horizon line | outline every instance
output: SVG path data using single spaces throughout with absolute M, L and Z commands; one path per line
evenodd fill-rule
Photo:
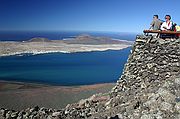
M 126 31 L 99 31 L 93 30 L 95 31 L 89 30 L 0 30 L 0 32 L 92 32 L 107 33 L 140 33 L 140 32 Z

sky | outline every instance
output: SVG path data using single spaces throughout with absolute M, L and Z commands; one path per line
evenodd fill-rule
M 164 16 L 169 13 L 172 17 L 172 21 L 173 21 L 180 25 L 180 13 L 177 11 L 180 11 L 180 0 L 175 0 L 171 1 L 165 0 L 0 0 L 0 31 L 100 31 L 123 32 L 141 32 L 145 29 L 148 29 L 151 21 L 154 14 L 158 14 L 161 19 L 164 20 Z

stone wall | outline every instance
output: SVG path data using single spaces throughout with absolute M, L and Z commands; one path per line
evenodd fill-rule
M 109 108 L 116 107 L 120 108 L 121 111 L 117 111 L 125 118 L 142 119 L 180 119 L 180 114 L 179 116 L 180 108 L 180 77 L 180 39 L 164 39 L 166 40 L 161 39 L 144 36 L 138 36 L 132 48 L 132 52 L 129 57 L 127 64 L 125 66 L 123 74 L 118 82 L 117 80 L 117 84 L 112 90 L 111 95 L 111 99 L 109 104 Z

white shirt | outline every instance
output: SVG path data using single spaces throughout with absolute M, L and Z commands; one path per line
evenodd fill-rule
M 173 23 L 170 21 L 168 22 L 163 22 L 163 24 L 162 24 L 160 29 L 162 30 L 166 30 L 169 29 L 168 30 L 172 28 Z M 164 27 L 168 28 L 167 29 L 163 28 Z

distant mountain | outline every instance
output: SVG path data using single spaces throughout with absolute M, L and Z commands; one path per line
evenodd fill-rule
M 37 38 L 33 38 L 29 40 L 27 41 L 29 42 L 50 42 L 52 41 L 46 38 L 36 37 Z
M 67 40 L 62 41 L 65 43 L 72 44 L 88 44 L 92 45 L 105 44 L 125 44 L 130 45 L 133 43 L 128 41 L 122 40 L 115 40 L 111 38 L 107 37 L 94 37 L 87 34 L 82 34 L 84 35 L 80 35 L 73 39 Z

